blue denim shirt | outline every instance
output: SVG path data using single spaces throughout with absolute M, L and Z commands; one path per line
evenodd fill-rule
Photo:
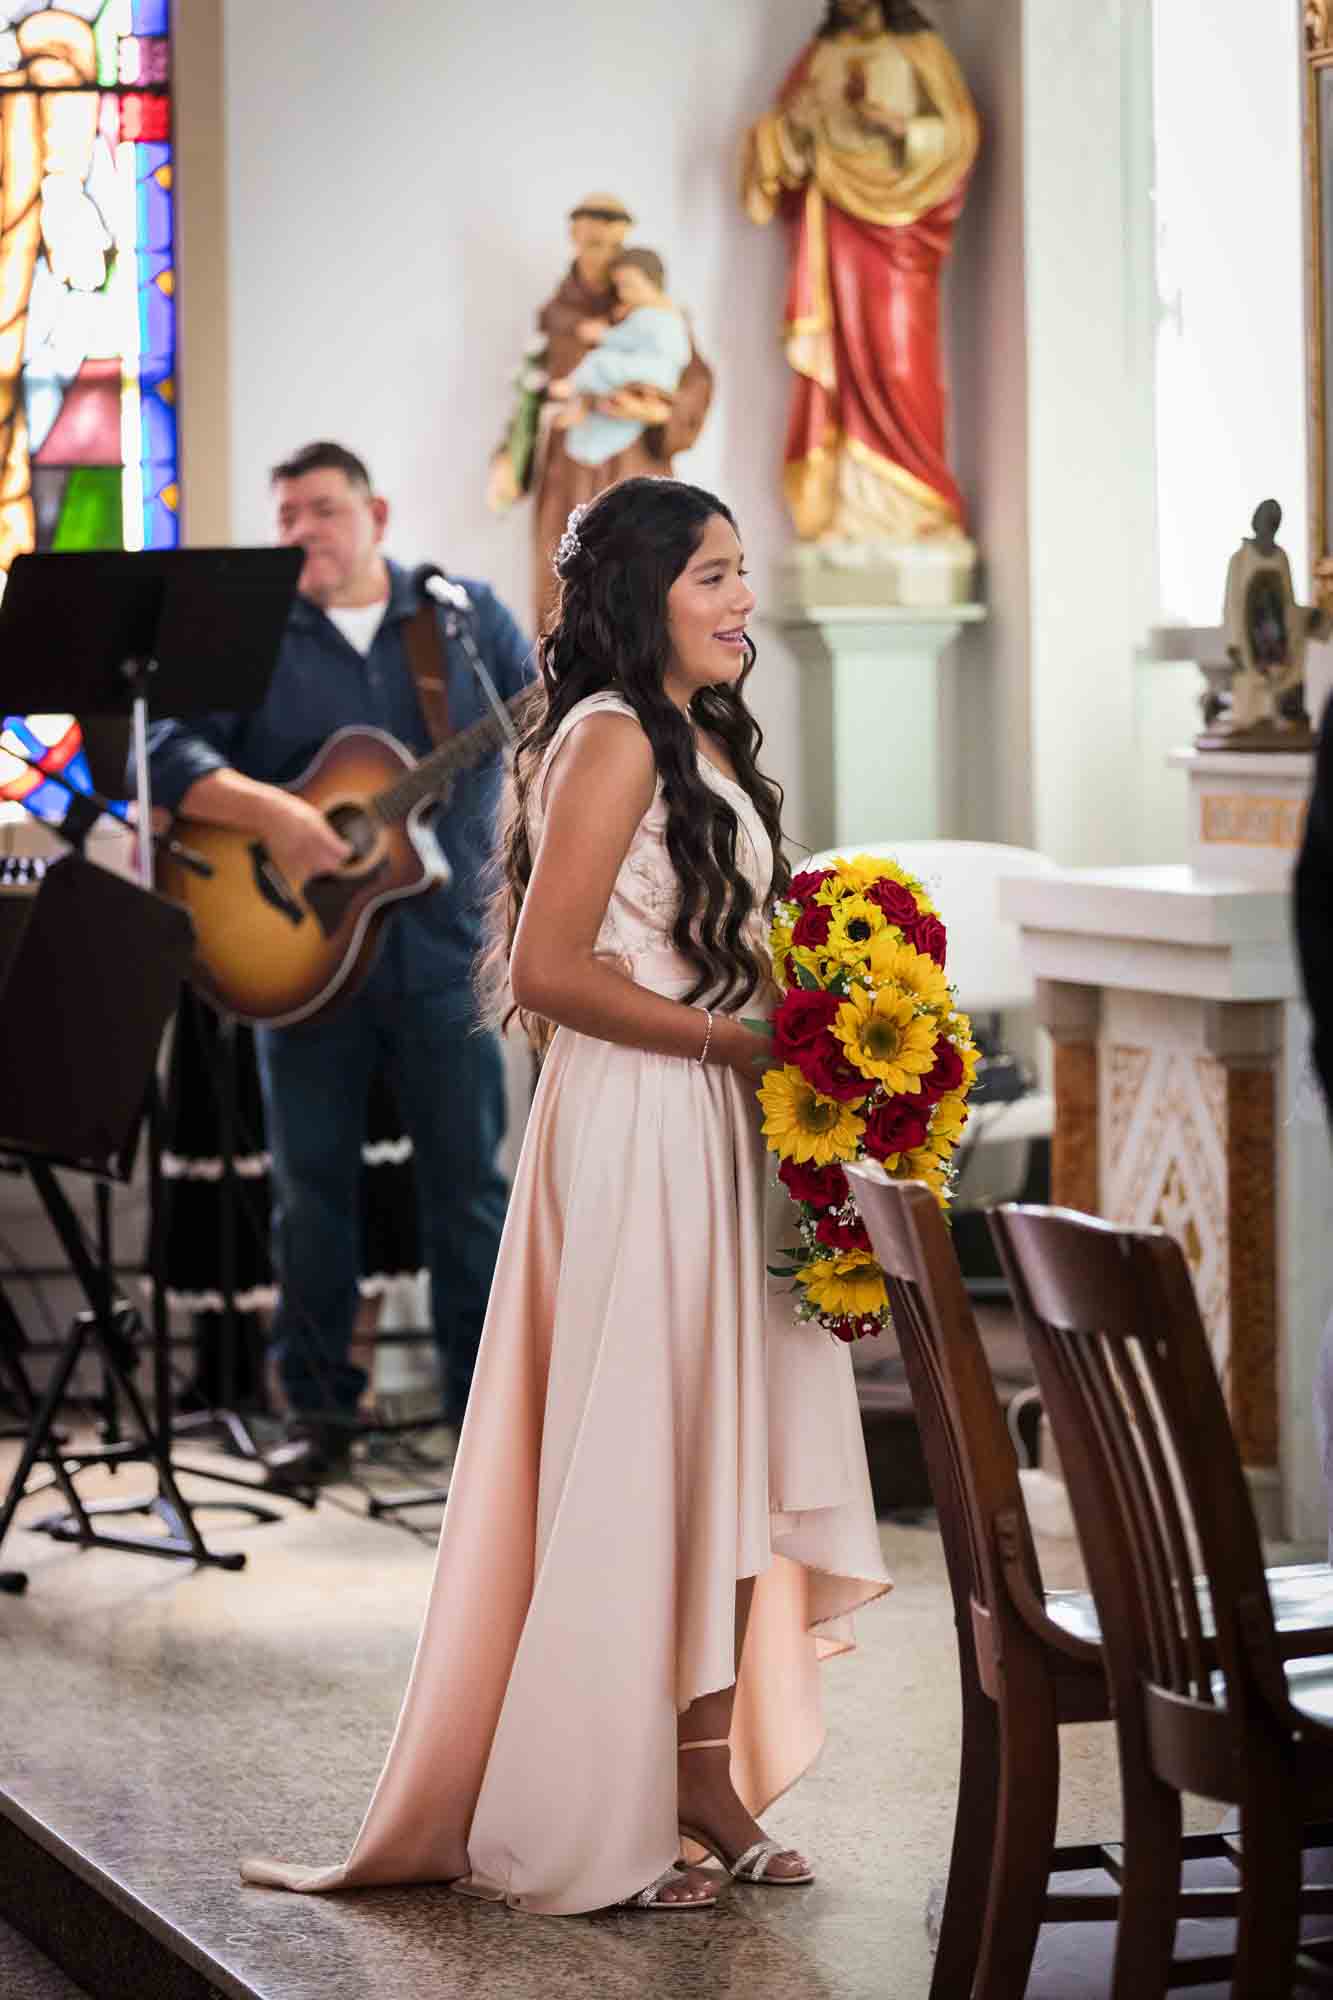
M 418 757 L 432 748 L 407 659 L 402 626 L 421 601 L 408 573 L 391 561 L 389 601 L 368 655 L 360 655 L 316 605 L 298 596 L 294 602 L 265 702 L 252 714 L 215 713 L 153 724 L 149 732 L 149 760 L 154 802 L 174 810 L 196 779 L 228 765 L 255 780 L 283 785 L 298 777 L 331 735 L 342 726 L 364 724 L 387 731 Z M 502 764 L 498 755 L 458 777 L 449 800 L 429 818 L 454 873 L 448 885 L 400 905 L 386 927 L 384 946 L 370 983 L 382 996 L 430 990 L 455 997 L 460 1021 L 472 1011 L 471 977 L 480 942 L 486 867 L 491 858 Z M 471 599 L 474 642 L 502 697 L 516 693 L 535 674 L 530 646 L 511 615 L 486 583 L 459 578 Z M 458 731 L 490 712 L 460 640 L 444 640 L 450 723 Z

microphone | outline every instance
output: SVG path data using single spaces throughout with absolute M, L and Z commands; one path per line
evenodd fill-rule
M 500 696 L 491 676 L 480 656 L 471 629 L 474 607 L 466 589 L 433 563 L 422 563 L 412 571 L 412 580 L 418 590 L 444 609 L 446 637 L 461 641 L 474 675 L 506 741 L 513 747 L 518 743 L 518 733 L 508 708 Z
M 413 581 L 418 589 L 446 609 L 465 616 L 472 611 L 471 601 L 464 587 L 451 578 L 436 564 L 420 564 L 413 572 Z

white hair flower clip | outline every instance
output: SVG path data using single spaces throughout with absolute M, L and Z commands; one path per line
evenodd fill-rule
M 582 503 L 573 507 L 568 516 L 566 526 L 555 551 L 555 568 L 562 574 L 582 551 L 583 546 L 578 531 L 589 504 Z

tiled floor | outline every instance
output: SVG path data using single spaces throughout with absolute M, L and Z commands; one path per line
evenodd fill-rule
M 886 1524 L 883 1541 L 898 1589 L 860 1618 L 861 1652 L 826 1669 L 829 1742 L 816 1770 L 768 1816 L 771 1829 L 816 1857 L 820 1879 L 810 1891 L 731 1890 L 716 1916 L 530 1919 L 430 1888 L 304 1900 L 240 1886 L 235 1862 L 246 1850 L 333 1861 L 349 1844 L 379 1767 L 406 1674 L 431 1570 L 431 1546 L 397 1527 L 369 1522 L 355 1491 L 341 1487 L 313 1513 L 285 1505 L 280 1525 L 250 1529 L 208 1516 L 208 1535 L 250 1554 L 243 1573 L 197 1572 L 115 1552 L 79 1552 L 34 1535 L 14 1535 L 3 1558 L 30 1571 L 27 1597 L 0 1599 L 0 1731 L 8 1791 L 241 1981 L 270 2000 L 432 2000 L 671 1996 L 822 2000 L 924 2000 L 931 1968 L 923 1912 L 948 1856 L 956 1765 L 957 1700 L 951 1607 L 934 1527 Z M 1062 1837 L 1113 1833 L 1118 1798 L 1108 1729 L 1068 1731 Z M 1074 2000 L 1104 1991 L 1104 1971 L 1071 1972 L 1069 1930 L 1044 1933 L 1033 2000 Z M 1070 1545 L 1047 1549 L 1050 1582 L 1070 1581 Z

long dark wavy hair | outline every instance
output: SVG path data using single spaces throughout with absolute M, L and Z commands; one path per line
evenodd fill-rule
M 902 34 L 933 30 L 933 24 L 922 11 L 908 0 L 878 0 L 885 29 L 888 33 Z M 839 16 L 838 0 L 827 0 L 825 17 L 816 32 L 817 38 L 828 38 L 840 32 L 848 25 Z
M 613 691 L 633 709 L 651 744 L 667 808 L 666 845 L 682 891 L 672 934 L 675 947 L 698 971 L 686 1000 L 745 1004 L 763 980 L 767 965 L 743 934 L 755 900 L 737 861 L 738 816 L 700 772 L 692 721 L 718 739 L 767 831 L 774 853 L 773 893 L 785 890 L 791 875 L 781 850 L 781 787 L 757 768 L 763 732 L 744 700 L 744 686 L 756 659 L 749 639 L 744 669 L 734 683 L 709 686 L 694 693 L 688 718 L 664 690 L 671 657 L 667 595 L 698 547 L 709 521 L 719 515 L 735 527 L 734 515 L 719 498 L 699 487 L 665 478 L 633 477 L 607 490 L 587 508 L 556 554 L 559 606 L 537 646 L 542 685 L 515 753 L 509 805 L 500 839 L 501 880 L 492 901 L 483 988 L 495 1010 L 533 864 L 527 815 L 531 789 L 556 730 L 576 704 L 598 691 Z M 518 1010 L 499 1002 L 506 1019 Z

